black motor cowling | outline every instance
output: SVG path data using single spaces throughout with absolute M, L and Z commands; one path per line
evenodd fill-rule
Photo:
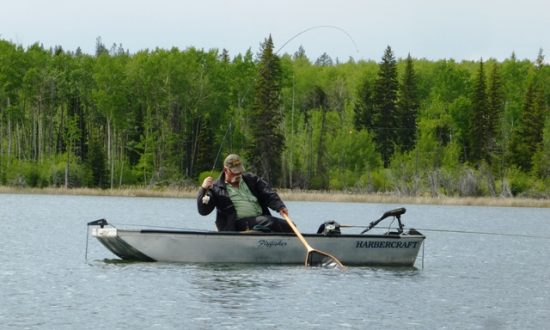
M 341 233 L 340 228 L 340 224 L 333 220 L 332 220 L 322 223 L 317 232 L 318 234 L 322 234 L 326 236 L 336 235 L 340 235 Z

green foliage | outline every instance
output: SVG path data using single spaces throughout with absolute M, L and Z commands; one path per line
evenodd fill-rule
M 359 179 L 359 187 L 368 192 L 380 192 L 384 193 L 392 191 L 391 173 L 388 169 L 382 168 L 378 168 L 378 169 L 364 173 Z
M 328 140 L 328 166 L 330 174 L 330 180 L 328 184 L 329 189 L 343 189 L 348 187 L 359 188 L 362 186 L 360 179 L 363 174 L 378 168 L 381 166 L 381 161 L 380 156 L 374 147 L 373 140 L 370 134 L 365 129 L 358 132 L 353 130 L 345 131 L 339 131 Z
M 512 167 L 507 171 L 506 180 L 508 182 L 510 191 L 513 196 L 520 196 L 526 193 L 532 187 L 533 181 L 528 174 L 523 171 L 517 167 Z
M 392 51 L 389 45 L 385 51 L 379 66 L 378 76 L 375 82 L 373 95 L 374 111 L 372 118 L 373 123 L 373 127 L 369 127 L 375 132 L 375 138 L 378 149 L 381 154 L 385 167 L 389 167 L 390 159 L 399 140 L 397 132 L 400 124 L 397 109 L 397 95 L 398 89 L 397 64 Z
M 511 161 L 525 171 L 530 171 L 533 165 L 533 158 L 542 146 L 546 107 L 544 99 L 544 93 L 541 85 L 533 78 L 528 86 L 522 110 L 522 114 L 519 127 L 512 132 L 512 137 L 510 149 L 511 151 Z
M 282 74 L 280 60 L 273 52 L 273 42 L 270 35 L 262 45 L 262 50 L 258 71 L 258 78 L 255 85 L 255 95 L 253 104 L 250 113 L 250 125 L 251 138 L 248 157 L 250 163 L 262 177 L 269 181 L 275 181 L 280 177 L 281 169 L 281 157 L 284 146 L 284 136 L 281 131 L 282 117 L 279 107 L 280 103 L 281 85 Z
M 67 164 L 66 155 L 61 155 L 56 157 L 50 157 L 37 164 L 31 161 L 15 161 L 8 169 L 6 174 L 7 184 L 13 186 L 21 187 L 42 188 L 52 186 L 61 187 L 65 187 L 65 178 L 68 178 L 68 188 L 88 186 L 91 180 L 91 173 L 84 164 L 76 163 Z
M 412 58 L 409 54 L 405 62 L 405 71 L 399 85 L 398 112 L 398 143 L 402 151 L 410 151 L 414 146 L 416 138 L 417 124 L 417 116 L 419 108 L 419 99 L 416 72 L 415 72 Z
M 479 162 L 480 160 L 488 158 L 488 149 L 491 131 L 490 130 L 490 120 L 491 116 L 488 112 L 489 108 L 488 103 L 486 81 L 483 60 L 481 60 L 479 66 L 479 70 L 476 77 L 474 85 L 474 91 L 472 97 L 472 115 L 470 118 L 470 142 L 469 159 L 473 162 Z
M 424 171 L 418 167 L 418 159 L 416 153 L 397 153 L 393 155 L 391 163 L 391 171 L 392 175 L 391 179 L 394 192 L 395 191 L 402 195 L 410 196 L 414 196 L 419 193 L 421 181 L 421 177 Z
M 85 164 L 75 162 L 68 164 L 66 159 L 67 155 L 64 155 L 51 164 L 49 168 L 51 181 L 50 184 L 56 187 L 65 187 L 65 181 L 67 178 L 67 188 L 88 187 L 92 186 L 92 173 L 87 165 Z
M 108 171 L 106 158 L 103 147 L 98 139 L 96 137 L 90 141 L 89 152 L 88 165 L 92 175 L 92 180 L 91 185 L 94 187 L 106 188 L 109 186 Z
M 196 184 L 213 166 L 219 171 L 221 161 L 213 164 L 217 154 L 241 153 L 247 161 L 249 170 L 257 171 L 275 185 L 286 187 L 329 189 L 349 189 L 373 192 L 397 192 L 408 195 L 495 196 L 499 195 L 548 196 L 550 153 L 548 110 L 550 99 L 550 70 L 541 51 L 535 61 L 519 60 L 513 55 L 504 61 L 467 61 L 414 59 L 410 56 L 396 60 L 389 45 L 380 61 L 333 61 L 326 53 L 313 64 L 302 49 L 294 57 L 287 55 L 280 58 L 273 53 L 273 39 L 267 38 L 262 45 L 257 60 L 250 49 L 232 57 L 226 51 L 189 49 L 147 50 L 132 54 L 116 45 L 108 50 L 98 38 L 95 55 L 67 52 L 59 47 L 49 50 L 38 44 L 25 48 L 0 39 L 0 184 L 24 186 L 166 186 Z
M 36 188 L 40 188 L 47 187 L 50 183 L 50 179 L 47 166 L 35 166 L 30 162 L 22 162 L 20 165 L 20 171 L 16 171 L 16 176 L 11 180 L 17 180 L 15 185 L 20 185 L 28 187 Z
M 372 84 L 368 77 L 365 76 L 359 87 L 357 92 L 357 96 L 354 109 L 354 128 L 357 130 L 365 129 L 373 127 L 373 119 L 372 117 L 374 114 L 373 91 Z
M 375 149 L 372 136 L 367 130 L 356 131 L 351 129 L 349 130 L 339 130 L 329 139 L 328 144 L 329 165 L 331 169 L 348 169 L 359 173 L 382 166 L 380 156 Z

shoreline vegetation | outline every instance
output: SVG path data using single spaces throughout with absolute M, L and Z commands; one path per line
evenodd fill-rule
M 489 197 L 455 197 L 441 196 L 437 197 L 423 196 L 401 196 L 397 194 L 387 194 L 363 193 L 339 191 L 324 191 L 277 189 L 279 194 L 283 200 L 288 201 L 338 202 L 404 204 L 458 205 L 471 206 L 516 207 L 550 208 L 550 199 Z M 181 189 L 165 188 L 157 188 L 153 189 L 142 187 L 132 187 L 113 189 L 71 188 L 20 188 L 0 186 L 0 194 L 37 194 L 60 195 L 105 196 L 132 197 L 188 198 L 195 198 L 199 188 L 185 188 Z
M 119 45 L 108 49 L 98 37 L 94 55 L 57 47 L 46 49 L 38 42 L 27 48 L 0 38 L 0 186 L 23 187 L 66 187 L 121 188 L 115 191 L 99 191 L 103 194 L 154 195 L 194 195 L 191 191 L 163 191 L 125 192 L 125 188 L 189 189 L 221 167 L 221 160 L 230 153 L 242 154 L 246 167 L 275 186 L 290 189 L 300 188 L 308 191 L 288 191 L 288 199 L 465 204 L 538 205 L 550 197 L 550 66 L 545 62 L 542 48 L 534 60 L 516 58 L 515 53 L 505 60 L 488 59 L 456 61 L 452 59 L 397 58 L 388 44 L 380 60 L 334 61 L 326 54 L 312 61 L 302 47 L 295 53 L 277 55 L 277 48 L 270 35 L 260 45 L 259 51 L 230 55 L 227 51 L 214 48 L 207 51 L 195 47 L 147 50 L 131 53 Z M 513 196 L 537 200 L 506 199 Z

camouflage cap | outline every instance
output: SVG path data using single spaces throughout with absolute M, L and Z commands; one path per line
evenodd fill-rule
M 225 158 L 224 163 L 224 167 L 227 167 L 231 172 L 236 173 L 240 173 L 244 172 L 244 168 L 242 164 L 241 158 L 238 155 L 234 154 L 230 154 Z

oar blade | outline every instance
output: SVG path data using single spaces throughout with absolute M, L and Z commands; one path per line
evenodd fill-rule
M 312 250 L 308 251 L 306 258 L 306 266 L 311 267 L 336 268 L 343 271 L 347 269 L 337 258 L 327 253 L 317 250 Z

